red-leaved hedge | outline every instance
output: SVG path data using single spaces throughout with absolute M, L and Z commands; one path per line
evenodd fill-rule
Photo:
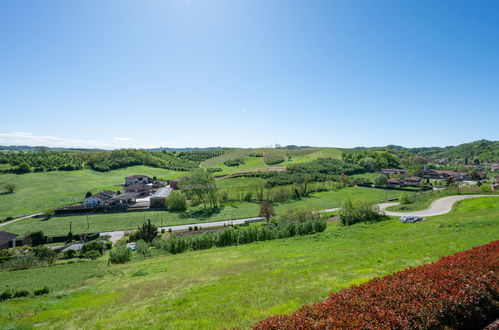
M 256 324 L 253 329 L 311 329 L 360 328 L 364 329 L 383 328 L 399 329 L 430 328 L 481 329 L 499 316 L 499 240 L 491 243 L 445 257 L 434 263 L 405 270 L 385 277 L 373 279 L 359 286 L 355 286 L 330 295 L 326 301 L 312 305 L 306 305 L 293 314 L 271 317 Z

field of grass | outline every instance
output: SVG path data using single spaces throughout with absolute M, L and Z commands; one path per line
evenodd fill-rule
M 302 305 L 324 300 L 328 293 L 409 267 L 435 261 L 440 257 L 499 239 L 499 202 L 495 199 L 480 198 L 459 202 L 451 213 L 413 224 L 403 224 L 394 219 L 372 224 L 360 224 L 344 228 L 333 222 L 324 233 L 314 235 L 222 248 L 152 258 L 123 265 L 106 266 L 104 261 L 81 263 L 83 277 L 89 278 L 83 286 L 81 277 L 68 280 L 65 275 L 75 273 L 74 265 L 57 266 L 47 274 L 41 269 L 26 270 L 9 273 L 0 273 L 0 290 L 8 285 L 13 288 L 48 286 L 54 290 L 67 289 L 44 297 L 13 299 L 0 304 L 0 325 L 7 327 L 22 327 L 79 328 L 83 327 L 122 328 L 125 323 L 128 328 L 160 327 L 189 329 L 210 328 L 249 328 L 254 322 L 271 315 L 293 312 Z M 149 275 L 138 277 L 132 276 L 137 270 L 145 270 Z M 28 284 L 26 278 L 33 279 Z
M 260 149 L 234 149 L 220 156 L 206 160 L 200 165 L 203 167 L 217 167 L 222 169 L 222 172 L 215 173 L 217 176 L 237 173 L 242 172 L 255 171 L 260 169 L 263 170 L 271 168 L 279 168 L 284 167 L 290 164 L 306 162 L 319 158 L 341 158 L 341 150 L 336 148 L 311 148 L 294 150 L 278 149 L 268 149 L 262 148 Z M 259 152 L 283 153 L 281 154 L 289 153 L 290 159 L 281 163 L 273 165 L 268 165 L 264 163 L 263 157 L 255 157 L 247 155 L 250 153 L 261 153 Z M 223 162 L 229 159 L 243 159 L 246 163 L 239 166 L 228 167 Z
M 123 169 L 114 170 L 109 172 L 97 172 L 89 169 L 76 171 L 57 171 L 40 173 L 14 174 L 0 174 L 0 184 L 5 183 L 12 183 L 16 185 L 17 189 L 13 194 L 6 194 L 0 195 L 0 220 L 9 216 L 16 217 L 23 215 L 41 212 L 61 206 L 78 202 L 83 200 L 84 196 L 87 191 L 97 192 L 105 189 L 118 190 L 122 190 L 122 185 L 126 176 L 136 174 L 143 174 L 160 178 L 169 179 L 175 178 L 186 174 L 189 172 L 180 172 L 144 166 L 136 166 Z
M 258 216 L 259 204 L 251 202 L 237 202 L 227 204 L 217 212 L 213 213 L 207 212 L 201 206 L 191 207 L 185 212 L 180 213 L 161 211 L 153 211 L 101 214 L 93 214 L 88 217 L 89 227 L 87 227 L 87 216 L 53 217 L 49 219 L 26 219 L 1 227 L 5 231 L 21 234 L 40 230 L 49 235 L 62 235 L 67 234 L 71 223 L 73 233 L 92 232 L 99 232 L 117 230 L 135 229 L 145 221 L 149 219 L 157 226 L 165 226 L 245 218 Z M 316 210 L 339 207 L 346 198 L 362 198 L 374 201 L 382 200 L 386 197 L 397 197 L 400 192 L 397 191 L 363 187 L 347 187 L 339 190 L 315 193 L 308 197 L 274 205 L 277 213 L 297 207 L 304 206 Z

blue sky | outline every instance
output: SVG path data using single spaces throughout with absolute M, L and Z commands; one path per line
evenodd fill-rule
M 274 143 L 346 147 L 394 144 L 408 146 L 446 146 L 481 139 L 499 140 L 499 1 L 384 1 L 356 0 L 332 1 L 251 0 L 177 1 L 91 1 L 26 1 L 4 0 L 0 4 L 0 144 L 16 144 L 113 148 L 126 147 L 240 146 L 259 147 Z

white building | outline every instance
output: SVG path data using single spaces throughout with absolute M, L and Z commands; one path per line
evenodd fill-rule
M 116 197 L 116 193 L 108 190 L 109 191 L 104 191 L 86 198 L 85 199 L 83 203 L 85 207 L 93 207 L 97 206 L 102 205 L 108 200 L 111 198 Z
M 148 176 L 144 175 L 133 175 L 125 178 L 125 186 L 130 186 L 136 184 L 148 184 L 152 182 L 152 181 Z

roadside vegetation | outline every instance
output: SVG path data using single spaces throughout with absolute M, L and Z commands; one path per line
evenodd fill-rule
M 499 202 L 493 198 L 479 198 L 460 201 L 450 213 L 413 224 L 402 224 L 397 219 L 344 226 L 337 222 L 331 222 L 326 230 L 322 233 L 206 250 L 192 251 L 173 255 L 144 257 L 136 251 L 131 253 L 131 262 L 108 266 L 106 257 L 69 264 L 56 263 L 52 266 L 0 273 L 0 293 L 8 287 L 14 290 L 32 290 L 46 287 L 51 291 L 48 295 L 10 299 L 3 302 L 0 315 L 0 326 L 21 327 L 42 326 L 48 324 L 54 327 L 81 327 L 91 323 L 97 327 L 116 328 L 125 323 L 130 327 L 165 325 L 172 328 L 248 328 L 262 319 L 275 315 L 292 313 L 304 305 L 324 300 L 330 293 L 411 267 L 436 261 L 440 257 L 494 241 L 499 237 Z

